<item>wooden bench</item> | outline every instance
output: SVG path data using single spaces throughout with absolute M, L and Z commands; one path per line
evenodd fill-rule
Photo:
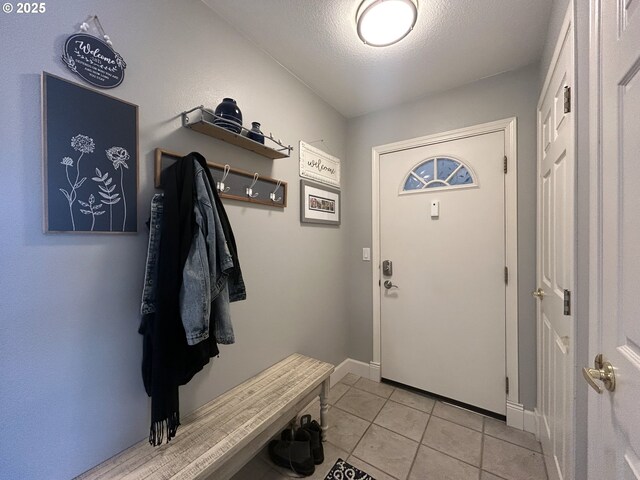
M 187 417 L 179 428 L 176 436 L 170 443 L 154 448 L 145 440 L 120 453 L 81 475 L 76 479 L 125 479 L 132 480 L 199 479 L 224 480 L 229 479 L 266 445 L 269 440 L 281 430 L 316 397 L 320 396 L 322 436 L 326 440 L 329 384 L 330 375 L 335 370 L 333 365 L 298 354 L 293 354 L 203 406 Z

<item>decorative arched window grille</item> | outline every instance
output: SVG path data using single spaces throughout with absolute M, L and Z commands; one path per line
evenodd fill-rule
M 449 157 L 436 157 L 422 162 L 413 168 L 406 176 L 402 188 L 402 193 L 409 192 L 415 192 L 423 190 L 442 189 L 476 186 L 477 184 L 471 169 L 460 161 Z

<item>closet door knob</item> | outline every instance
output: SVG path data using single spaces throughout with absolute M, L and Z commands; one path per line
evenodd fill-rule
M 601 355 L 598 355 L 594 363 L 596 368 L 592 368 L 584 367 L 582 370 L 583 376 L 588 383 L 596 392 L 600 394 L 603 392 L 603 388 L 596 382 L 602 382 L 606 390 L 610 391 L 614 391 L 616 386 L 614 369 L 610 362 L 604 361 Z
M 538 288 L 532 292 L 532 295 L 537 298 L 541 300 L 542 300 L 545 295 L 545 291 L 540 288 Z

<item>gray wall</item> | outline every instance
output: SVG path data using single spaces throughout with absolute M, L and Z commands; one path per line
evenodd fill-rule
M 552 59 L 558 37 L 570 0 L 553 0 L 552 4 L 551 13 L 548 24 L 548 28 L 546 40 L 540 62 L 540 87 L 542 87 L 550 64 Z
M 372 358 L 372 316 L 371 263 L 361 261 L 361 248 L 371 246 L 371 164 L 371 149 L 375 146 L 514 116 L 518 118 L 518 184 L 519 324 L 520 398 L 526 409 L 532 410 L 536 403 L 536 342 L 535 303 L 530 293 L 535 286 L 536 150 L 536 109 L 539 73 L 537 64 L 516 71 L 506 73 L 479 81 L 472 84 L 394 108 L 349 120 L 345 194 L 345 222 L 349 239 L 347 258 L 350 356 L 368 363 Z
M 46 15 L 0 15 L 2 125 L 0 129 L 0 226 L 0 363 L 3 369 L 0 400 L 3 427 L 0 442 L 0 478 L 63 479 L 74 476 L 148 435 L 150 410 L 140 376 L 141 338 L 137 332 L 147 237 L 145 225 L 153 190 L 152 153 L 155 146 L 182 152 L 201 151 L 208 159 L 289 181 L 289 205 L 284 211 L 225 202 L 237 238 L 249 299 L 231 306 L 238 344 L 221 347 L 221 354 L 180 391 L 183 415 L 296 350 L 336 364 L 347 358 L 346 293 L 343 260 L 345 228 L 299 225 L 297 141 L 324 139 L 334 155 L 346 158 L 346 121 L 252 44 L 248 43 L 199 1 L 139 0 L 132 2 L 109 0 L 78 2 L 61 0 L 48 3 Z M 62 43 L 90 13 L 96 13 L 128 65 L 124 84 L 109 93 L 140 106 L 139 231 L 138 235 L 46 235 L 42 233 L 42 189 L 40 133 L 40 74 L 42 69 L 82 84 L 60 61 Z M 247 123 L 259 119 L 265 128 L 296 147 L 292 158 L 272 161 L 180 127 L 179 112 L 200 104 L 214 106 L 226 95 L 237 99 Z

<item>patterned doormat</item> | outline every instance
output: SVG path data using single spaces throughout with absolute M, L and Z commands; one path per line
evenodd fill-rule
M 325 478 L 325 480 L 376 480 L 372 476 L 351 465 L 345 461 L 339 458 Z

